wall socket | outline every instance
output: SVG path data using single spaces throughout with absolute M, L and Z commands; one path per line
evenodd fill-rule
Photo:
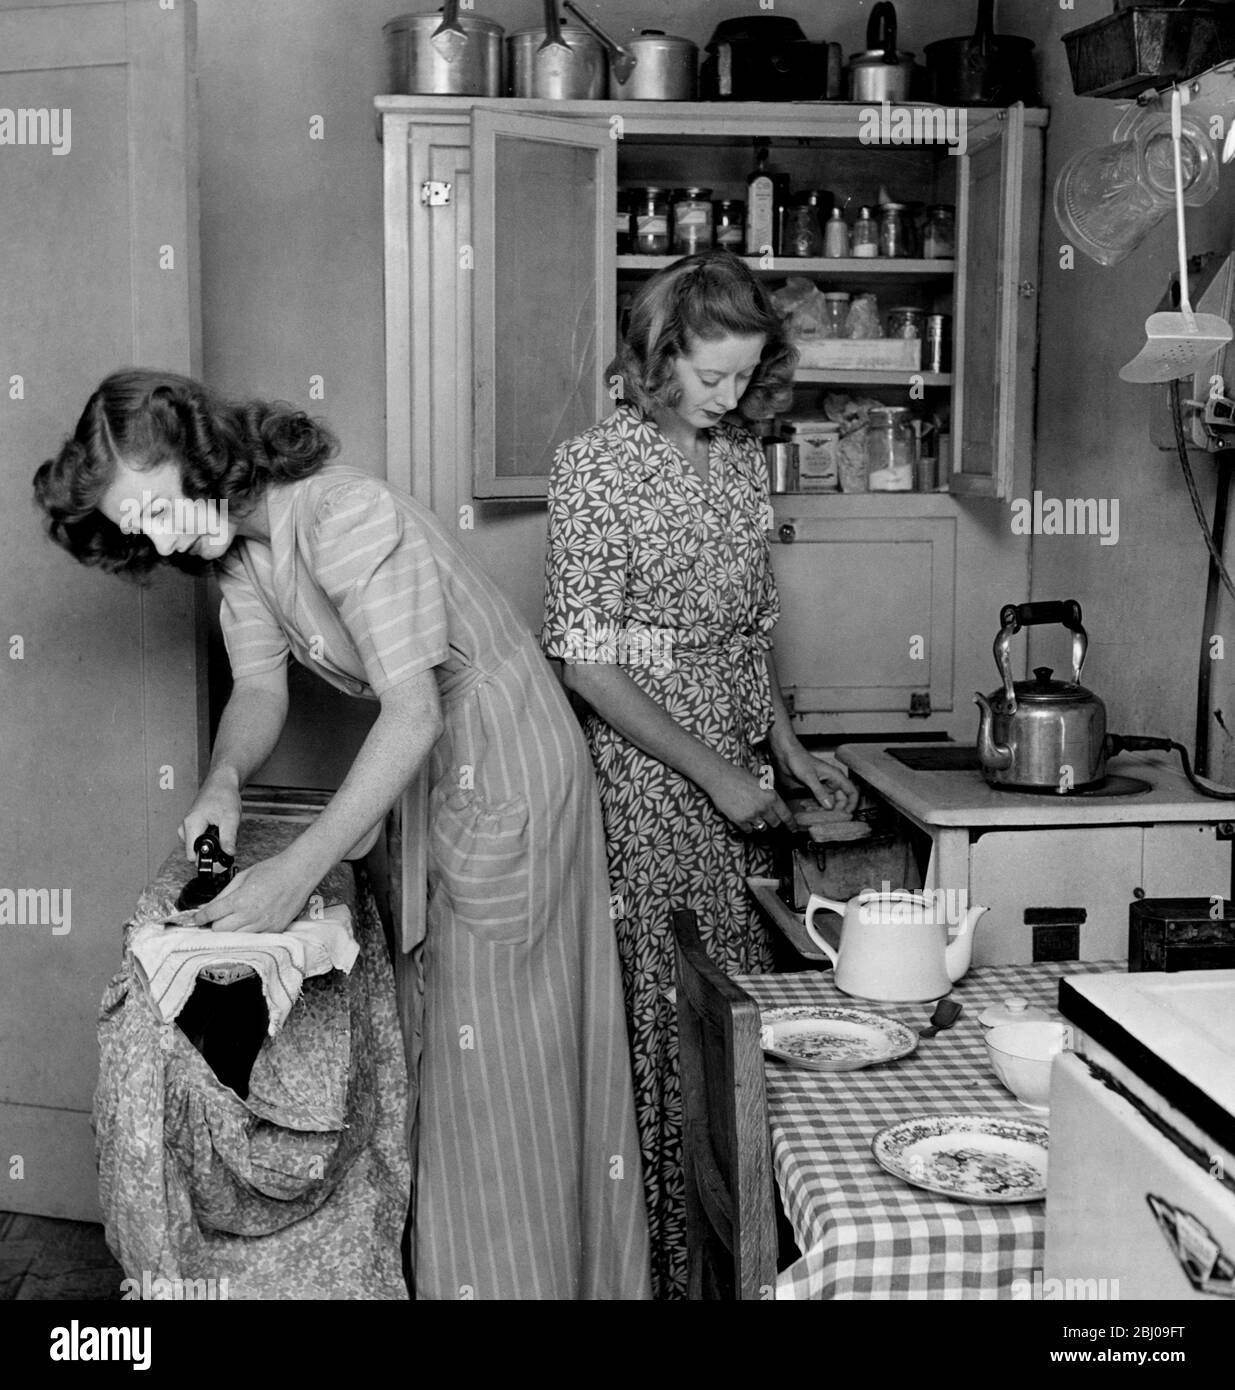
M 1033 927 L 1033 958 L 1034 963 L 1043 962 L 1074 961 L 1079 959 L 1079 926 L 1072 924 L 1040 924 Z

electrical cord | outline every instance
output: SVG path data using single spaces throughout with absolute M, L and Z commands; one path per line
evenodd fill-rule
M 1235 587 L 1211 532 L 1188 456 L 1183 420 L 1181 381 L 1177 379 L 1170 382 L 1170 391 L 1173 424 L 1178 455 L 1191 502 L 1208 549 L 1228 594 L 1235 600 Z
M 1126 751 L 1175 751 L 1181 759 L 1184 773 L 1190 783 L 1198 793 L 1213 799 L 1226 800 L 1235 800 L 1235 790 L 1217 790 L 1202 783 L 1195 775 L 1188 750 L 1178 741 L 1160 737 L 1107 734 L 1106 754 L 1109 758 Z

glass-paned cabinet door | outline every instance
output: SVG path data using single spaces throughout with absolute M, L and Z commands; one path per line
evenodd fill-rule
M 604 375 L 615 347 L 615 274 L 611 223 L 617 183 L 616 144 L 606 124 L 477 108 L 473 115 L 474 363 L 474 495 L 481 498 L 544 497 L 556 446 L 603 418 L 610 406 Z
M 1020 361 L 1021 228 L 1024 181 L 1024 106 L 1009 107 L 996 122 L 971 135 L 961 175 L 959 216 L 961 240 L 958 258 L 956 353 L 963 364 L 955 397 L 952 435 L 955 461 L 948 485 L 953 494 L 1006 498 L 1011 494 L 1017 416 L 1017 392 L 1021 377 L 1031 381 L 1032 363 Z

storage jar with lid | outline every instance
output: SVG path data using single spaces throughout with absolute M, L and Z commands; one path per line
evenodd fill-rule
M 668 190 L 656 187 L 649 187 L 632 191 L 633 209 L 633 250 L 636 255 L 667 255 L 670 250 L 669 210 L 670 206 Z
M 675 191 L 673 199 L 673 252 L 679 255 L 691 255 L 711 249 L 713 244 L 713 209 L 711 200 L 712 188 L 691 187 Z
M 890 309 L 888 316 L 888 337 L 894 339 L 922 339 L 924 332 L 926 315 L 924 310 L 909 305 Z
M 956 242 L 955 211 L 953 205 L 933 205 L 927 208 L 925 227 L 923 237 L 923 256 L 928 259 L 943 259 L 954 258 Z
M 847 292 L 831 291 L 824 293 L 825 309 L 824 325 L 826 330 L 825 336 L 840 338 L 846 336 L 846 328 L 851 296 Z
M 819 222 L 816 202 L 811 194 L 798 194 L 786 212 L 781 251 L 782 255 L 803 258 L 817 258 L 821 256 L 823 247 L 822 229 Z
M 913 487 L 913 470 L 915 438 L 911 422 L 912 413 L 908 407 L 882 407 L 870 409 L 866 439 L 866 458 L 869 491 L 911 491 Z
M 873 258 L 879 256 L 879 232 L 878 225 L 872 217 L 869 207 L 862 207 L 852 230 L 851 245 L 851 255 L 856 258 Z
M 714 203 L 714 239 L 717 246 L 738 255 L 743 253 L 745 242 L 745 203 L 740 200 L 724 200 Z
M 905 205 L 900 203 L 888 203 L 880 205 L 880 214 L 878 238 L 880 255 L 886 258 L 904 257 L 908 254 L 905 218 Z

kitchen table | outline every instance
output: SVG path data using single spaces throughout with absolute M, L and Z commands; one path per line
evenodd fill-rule
M 950 1112 L 980 1113 L 1009 1118 L 1038 1118 L 1001 1085 L 991 1069 L 978 1019 L 984 1007 L 1018 995 L 1057 1018 L 1058 979 L 1069 974 L 1127 970 L 1125 961 L 1093 961 L 987 967 L 971 970 L 952 990 L 965 1011 L 955 1027 L 919 1042 L 916 1052 L 897 1061 L 847 1073 L 814 1072 L 768 1057 L 765 1070 L 775 1178 L 802 1257 L 777 1277 L 777 1299 L 1013 1298 L 1043 1265 L 1045 1203 L 972 1203 L 938 1196 L 908 1184 L 881 1169 L 871 1153 L 871 1139 L 886 1126 L 922 1115 Z M 743 976 L 736 981 L 763 1008 L 805 1005 L 847 1005 L 893 1016 L 919 1030 L 926 1024 L 933 1005 L 876 1005 L 857 1002 L 835 989 L 830 972 Z

